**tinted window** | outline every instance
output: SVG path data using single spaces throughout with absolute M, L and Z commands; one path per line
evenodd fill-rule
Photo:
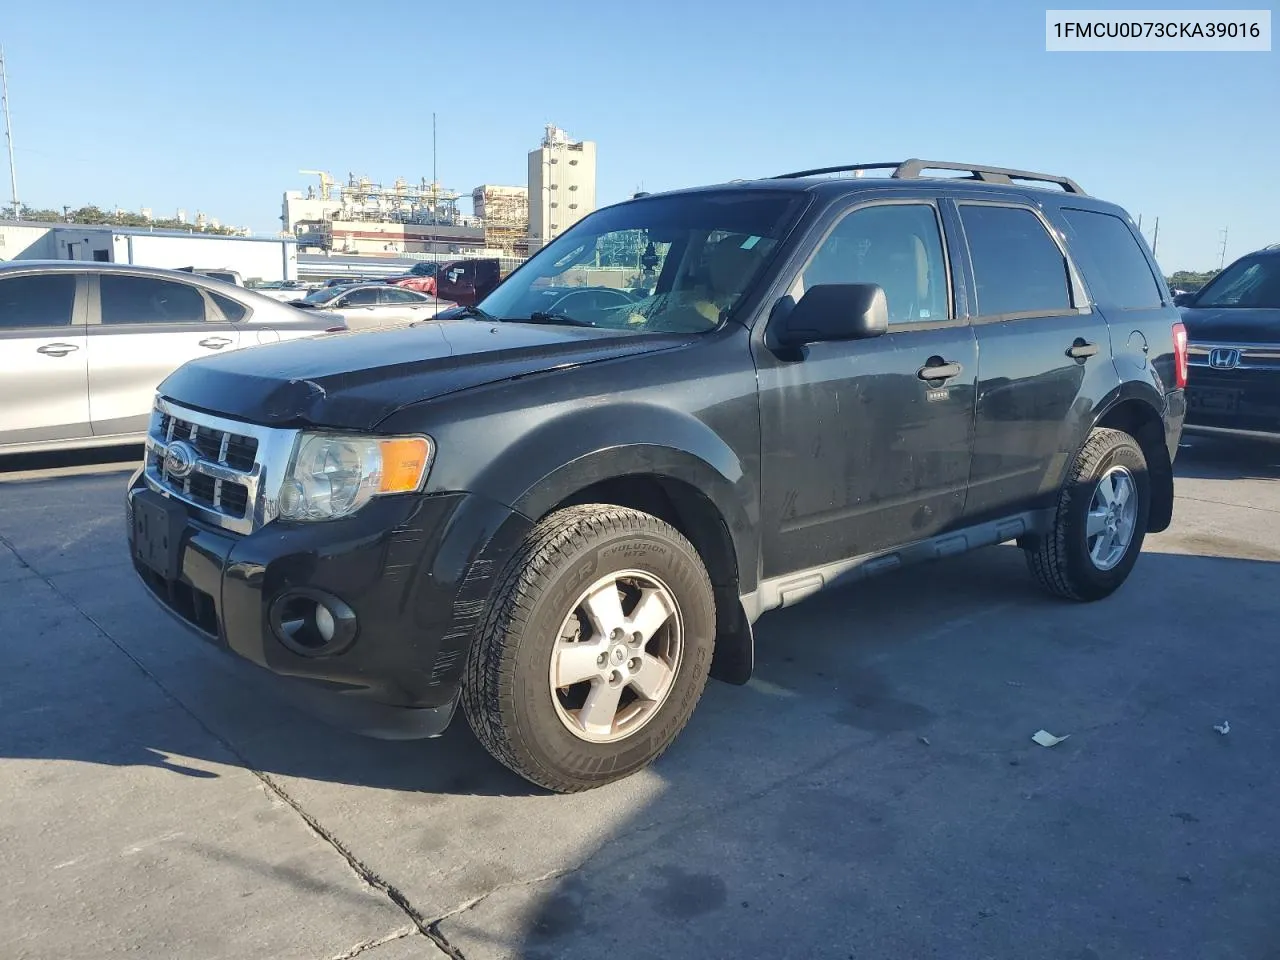
M 927 322 L 947 319 L 949 315 L 945 257 L 937 218 L 933 206 L 921 204 L 894 204 L 869 207 L 854 211 L 842 219 L 816 252 L 800 278 L 805 289 L 820 284 L 849 283 L 877 283 L 884 289 L 891 323 Z
M 961 204 L 960 211 L 975 274 L 978 312 L 985 316 L 1009 314 L 1051 314 L 1069 311 L 1071 303 L 1065 259 L 1037 216 L 1029 210 L 985 205 Z
M 76 280 L 72 274 L 55 274 L 14 277 L 0 280 L 0 329 L 69 326 L 72 321 Z
M 412 302 L 418 302 L 424 298 L 417 296 L 413 292 L 390 287 L 381 291 L 381 302 L 389 304 L 400 304 Z
M 379 291 L 374 288 L 365 288 L 352 291 L 348 293 L 342 303 L 343 306 L 364 306 L 377 304 Z
M 100 276 L 101 320 L 103 324 L 201 323 L 206 320 L 205 302 L 197 288 L 173 281 L 144 277 L 105 274 Z
M 248 311 L 244 305 L 225 296 L 211 292 L 210 295 L 227 321 L 236 322 L 243 320 Z
M 1100 303 L 1126 309 L 1159 307 L 1162 303 L 1162 295 L 1143 252 L 1126 223 L 1118 217 L 1103 213 L 1079 210 L 1064 210 L 1063 214 L 1077 238 L 1076 252 L 1090 269 L 1087 276 L 1094 296 Z

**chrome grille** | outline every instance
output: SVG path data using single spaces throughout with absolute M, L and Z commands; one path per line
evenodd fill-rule
M 1188 345 L 1188 362 L 1191 367 L 1199 367 L 1207 369 L 1217 369 L 1210 356 L 1216 351 L 1230 353 L 1232 362 L 1226 369 L 1280 371 L 1280 344 L 1269 344 L 1230 342 L 1222 342 L 1193 342 Z
M 298 432 L 268 428 L 194 411 L 157 398 L 146 443 L 145 476 L 151 488 L 189 504 L 207 522 L 235 532 L 248 533 L 276 517 L 276 495 Z

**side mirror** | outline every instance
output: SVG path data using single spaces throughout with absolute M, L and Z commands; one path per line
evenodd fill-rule
M 1180 307 L 1189 307 L 1195 298 L 1195 293 L 1179 293 L 1174 296 L 1173 301 L 1174 305 Z
M 779 346 L 797 347 L 816 342 L 856 340 L 880 336 L 888 330 L 887 298 L 879 284 L 825 284 L 811 287 L 783 318 L 775 340 Z

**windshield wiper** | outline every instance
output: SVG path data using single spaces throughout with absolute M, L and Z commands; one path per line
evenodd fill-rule
M 458 309 L 458 312 L 452 314 L 448 319 L 474 318 L 489 322 L 497 320 L 491 315 L 477 306 L 471 305 L 467 305 Z
M 586 327 L 592 327 L 596 325 L 588 321 L 576 318 L 564 314 L 542 311 L 534 311 L 527 320 L 518 320 L 514 322 L 525 322 L 566 325 Z

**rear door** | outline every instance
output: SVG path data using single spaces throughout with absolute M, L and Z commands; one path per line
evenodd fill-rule
M 145 433 L 157 384 L 188 360 L 234 350 L 240 345 L 241 333 L 238 324 L 227 319 L 212 296 L 200 286 L 166 278 L 105 271 L 94 278 L 87 342 L 90 415 L 94 436 Z
M 959 200 L 946 206 L 964 238 L 969 257 L 966 279 L 976 301 L 975 330 L 980 361 L 976 403 L 973 464 L 965 515 L 967 522 L 980 522 L 1052 503 L 1065 470 L 1092 425 L 1096 404 L 1118 385 L 1106 319 L 1090 305 L 1079 272 L 1068 256 L 1061 237 L 1034 203 Z
M 86 278 L 70 272 L 40 272 L 0 278 L 0 446 L 84 438 L 91 434 L 87 387 L 87 357 L 84 313 Z

